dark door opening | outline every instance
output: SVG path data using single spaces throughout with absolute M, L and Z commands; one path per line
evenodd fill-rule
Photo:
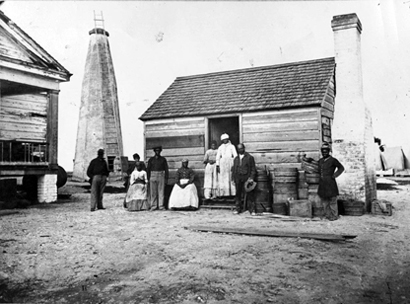
M 227 133 L 229 135 L 231 143 L 236 146 L 240 143 L 239 120 L 239 116 L 233 117 L 228 117 L 209 119 L 209 147 L 210 149 L 211 142 L 215 140 L 218 147 L 221 143 L 220 137 L 223 133 Z

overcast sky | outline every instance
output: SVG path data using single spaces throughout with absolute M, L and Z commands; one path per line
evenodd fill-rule
M 73 74 L 70 82 L 61 84 L 59 122 L 59 164 L 68 171 L 72 171 L 75 148 L 82 82 L 89 39 L 88 31 L 94 27 L 94 12 L 103 12 L 106 30 L 110 33 L 109 39 L 117 82 L 124 147 L 124 152 L 130 159 L 135 152 L 143 154 L 143 123 L 137 119 L 166 89 L 176 77 L 313 59 L 334 56 L 333 32 L 330 24 L 333 16 L 356 12 L 362 23 L 362 52 L 365 101 L 372 112 L 374 132 L 388 146 L 403 146 L 406 153 L 410 148 L 409 131 L 410 101 L 410 1 L 378 0 L 372 1 L 309 1 L 215 2 L 91 1 L 5 1 L 0 9 L 67 69 Z

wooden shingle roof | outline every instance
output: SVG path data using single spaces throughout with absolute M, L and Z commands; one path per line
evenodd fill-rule
M 324 98 L 330 81 L 334 75 L 335 61 L 333 57 L 321 59 L 268 66 L 221 72 L 177 78 L 170 86 L 146 111 L 140 118 L 144 121 L 153 119 L 209 115 L 225 113 L 259 111 L 306 106 L 320 105 Z

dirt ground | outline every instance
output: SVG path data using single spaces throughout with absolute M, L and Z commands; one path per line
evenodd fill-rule
M 0 302 L 41 303 L 261 303 L 410 303 L 410 206 L 409 202 L 410 179 L 401 179 L 398 186 L 385 186 L 378 190 L 378 198 L 393 202 L 393 216 L 377 216 L 368 214 L 361 216 L 343 216 L 339 221 L 308 221 L 288 222 L 263 217 L 251 218 L 248 214 L 234 215 L 228 210 L 129 212 L 123 210 L 122 201 L 125 194 L 122 189 L 111 187 L 104 197 L 105 210 L 90 212 L 89 195 L 84 185 L 71 183 L 59 189 L 59 194 L 72 194 L 69 199 L 60 199 L 58 203 L 35 205 L 14 214 L 0 216 Z M 244 228 L 252 229 L 349 234 L 358 235 L 354 239 L 338 242 L 299 238 L 280 238 L 198 232 L 184 228 L 191 225 L 207 225 L 211 227 Z

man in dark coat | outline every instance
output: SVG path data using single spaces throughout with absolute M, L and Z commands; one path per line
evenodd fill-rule
M 160 156 L 163 147 L 159 146 L 153 148 L 155 155 L 149 159 L 147 169 L 147 174 L 149 182 L 150 200 L 150 212 L 157 209 L 161 210 L 165 210 L 164 203 L 164 196 L 165 186 L 168 180 L 169 173 L 167 161 L 164 157 Z
M 249 153 L 245 152 L 245 148 L 244 144 L 238 144 L 237 149 L 239 154 L 235 157 L 234 162 L 232 169 L 232 179 L 235 183 L 236 187 L 236 194 L 235 198 L 236 204 L 236 209 L 233 214 L 238 214 L 244 211 L 243 204 L 241 203 L 242 199 L 242 194 L 246 192 L 245 185 L 247 183 L 253 183 L 256 175 L 256 170 L 254 158 Z M 254 191 L 247 192 L 247 202 L 243 202 L 248 204 L 248 208 L 252 215 L 255 215 L 255 210 Z
M 98 154 L 97 158 L 93 159 L 90 164 L 87 170 L 87 175 L 90 179 L 91 187 L 91 211 L 95 211 L 97 207 L 97 209 L 105 209 L 102 203 L 103 199 L 103 195 L 106 184 L 107 178 L 109 174 L 108 164 L 104 158 L 104 149 L 99 149 L 97 153 Z
M 325 143 L 322 145 L 321 152 L 323 157 L 320 159 L 318 164 L 320 177 L 319 181 L 318 194 L 321 200 L 322 205 L 324 209 L 324 217 L 332 221 L 338 219 L 338 214 L 337 197 L 339 193 L 336 181 L 336 178 L 344 172 L 344 168 L 342 164 L 335 158 L 330 155 L 330 148 L 329 144 Z

